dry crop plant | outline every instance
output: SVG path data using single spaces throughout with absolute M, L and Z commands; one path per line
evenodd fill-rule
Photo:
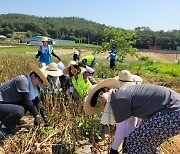
M 77 147 L 82 146 L 82 144 L 78 141 L 86 140 L 93 145 L 92 151 L 101 151 L 100 147 L 96 144 L 101 137 L 99 121 L 99 116 L 88 116 L 84 114 L 82 101 L 78 102 L 79 103 L 74 102 L 69 94 L 59 92 L 53 95 L 46 93 L 41 93 L 40 97 L 43 101 L 50 123 L 50 127 L 44 128 L 42 124 L 36 128 L 33 127 L 33 120 L 32 116 L 26 115 L 29 119 L 25 128 L 21 128 L 21 130 L 16 133 L 16 136 L 14 140 L 9 139 L 4 141 L 4 149 L 6 153 L 21 153 L 25 154 L 36 153 L 41 153 L 45 154 L 52 153 L 75 153 Z M 33 57 L 29 56 L 19 55 L 0 54 L 0 82 L 1 84 L 15 76 L 22 74 L 26 74 L 31 71 L 27 67 L 29 62 L 37 63 L 36 62 Z M 107 143 L 110 145 L 110 142 Z

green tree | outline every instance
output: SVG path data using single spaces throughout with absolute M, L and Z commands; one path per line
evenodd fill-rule
M 104 36 L 103 41 L 101 46 L 97 48 L 95 52 L 97 53 L 102 52 L 104 52 L 111 49 L 112 46 L 116 46 L 117 51 L 119 51 L 118 54 L 118 59 L 122 61 L 123 61 L 127 54 L 129 54 L 133 56 L 137 56 L 136 51 L 137 53 L 137 48 L 134 47 L 134 46 L 136 43 L 136 32 L 133 30 L 124 30 L 120 28 L 105 28 L 104 31 Z

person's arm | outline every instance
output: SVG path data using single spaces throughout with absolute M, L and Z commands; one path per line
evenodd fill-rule
M 33 103 L 29 98 L 29 93 L 21 93 L 22 98 L 22 102 L 23 104 L 22 105 L 25 109 L 31 113 L 34 118 L 38 115 L 38 114 L 33 104 Z
M 53 50 L 52 51 L 52 55 L 58 59 L 60 62 L 61 60 L 61 58 L 55 54 Z
M 133 132 L 136 127 L 138 122 L 138 118 L 136 117 L 132 117 L 134 116 L 130 117 L 127 121 L 127 128 L 125 137 L 128 137 L 131 132 Z
M 125 119 L 125 121 L 118 123 L 116 123 L 116 129 L 114 139 L 112 145 L 112 149 L 114 150 L 118 150 L 118 149 L 120 145 L 123 141 L 125 137 L 126 133 L 127 126 L 125 125 L 127 125 L 127 121 Z
M 43 105 L 42 102 L 42 100 L 41 102 L 37 96 L 33 101 L 32 99 L 32 101 L 34 105 L 40 113 L 46 126 L 48 126 L 49 125 L 48 120 L 48 118 Z
M 72 82 L 72 78 L 69 78 L 69 93 L 72 94 L 74 90 L 74 87 Z
M 85 67 L 88 72 L 92 74 L 95 72 L 94 69 L 86 65 L 86 67 Z
M 41 50 L 38 50 L 38 52 L 35 57 L 38 58 L 41 54 Z

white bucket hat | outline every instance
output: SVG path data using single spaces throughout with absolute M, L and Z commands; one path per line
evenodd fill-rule
M 119 81 L 119 85 L 121 89 L 122 88 L 133 85 L 137 84 L 141 84 L 143 80 L 140 76 L 132 74 L 127 70 L 124 70 L 120 71 L 118 76 L 114 78 Z
M 62 70 L 59 69 L 57 64 L 54 62 L 52 62 L 49 66 L 45 66 L 41 68 L 47 71 L 45 72 L 49 75 L 54 76 L 62 76 L 63 74 Z
M 84 104 L 84 110 L 86 114 L 91 115 L 97 114 L 101 113 L 104 109 L 102 106 L 96 107 L 92 107 L 91 102 L 92 98 L 96 91 L 97 91 L 102 88 L 105 88 L 106 87 L 111 89 L 112 88 L 116 89 L 119 88 L 119 81 L 113 78 L 107 78 L 109 79 L 105 79 L 100 82 L 97 84 L 91 86 L 88 92 L 88 96 L 86 96 Z

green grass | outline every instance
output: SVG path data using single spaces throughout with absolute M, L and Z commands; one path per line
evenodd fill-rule
M 152 63 L 146 62 L 148 63 L 144 63 L 134 64 L 132 63 L 127 67 L 131 70 L 135 70 L 142 73 L 143 74 L 145 74 L 149 76 L 156 77 L 154 76 L 161 77 L 169 78 L 176 77 L 180 77 L 180 64 L 172 64 L 156 63 Z
M 16 53 L 20 54 L 18 53 L 37 52 L 39 47 L 40 46 L 36 46 L 20 45 L 7 45 L 7 47 L 4 43 L 4 48 L 2 45 L 0 48 L 0 53 Z M 88 44 L 82 44 L 76 43 L 78 44 L 65 44 L 57 45 L 53 45 L 55 51 L 56 50 L 57 50 L 61 48 L 66 49 L 78 48 L 83 49 L 92 49 L 92 50 L 97 47 L 96 45 Z
M 35 52 L 37 52 L 38 48 L 38 46 L 27 46 L 23 45 L 25 46 L 21 45 L 15 45 L 17 46 L 0 47 L 0 53 L 15 53 L 13 54 L 18 53 L 19 54 L 20 53 Z

